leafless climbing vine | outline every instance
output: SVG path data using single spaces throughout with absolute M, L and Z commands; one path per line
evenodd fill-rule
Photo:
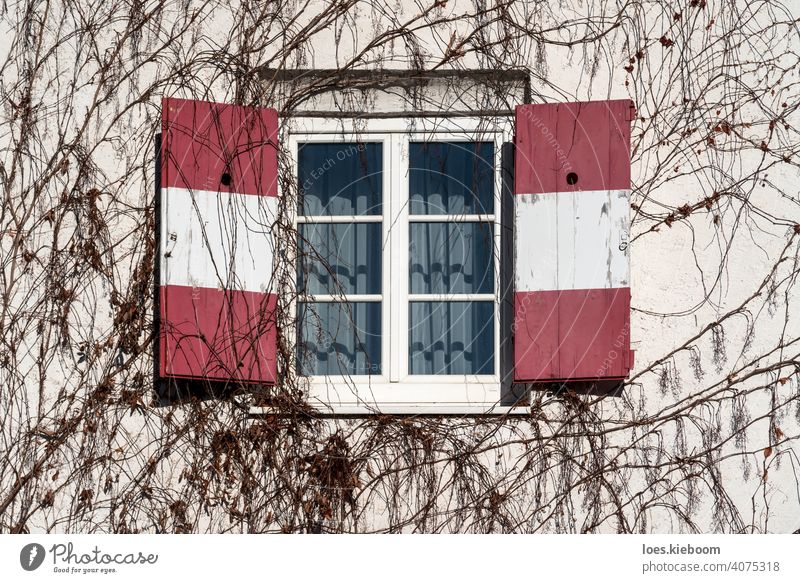
M 3 204 L 0 214 L 0 530 L 92 532 L 367 532 L 371 531 L 480 532 L 784 532 L 800 528 L 800 329 L 797 284 L 800 235 L 800 139 L 798 135 L 800 16 L 795 2 L 649 1 L 335 1 L 220 2 L 213 0 L 13 0 L 0 6 L 3 28 L 0 43 L 0 176 Z M 638 110 L 632 133 L 633 340 L 638 362 L 621 398 L 532 391 L 529 416 L 318 418 L 303 401 L 303 381 L 288 372 L 293 349 L 282 339 L 282 383 L 267 396 L 234 390 L 224 398 L 156 408 L 153 393 L 154 139 L 159 127 L 162 95 L 277 107 L 283 121 L 312 103 L 343 113 L 375 110 L 373 89 L 383 85 L 410 111 L 435 111 L 442 104 L 376 72 L 407 68 L 409 76 L 446 70 L 521 71 L 529 81 L 532 102 L 630 96 Z M 484 77 L 472 98 L 490 109 L 514 109 L 501 75 Z M 323 69 L 303 84 L 286 81 L 293 70 Z M 251 407 L 267 399 L 274 414 L 253 416 Z M 296 186 L 288 172 L 281 179 L 287 194 Z M 291 326 L 285 295 L 281 323 Z

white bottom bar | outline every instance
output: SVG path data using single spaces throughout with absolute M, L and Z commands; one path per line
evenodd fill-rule
M 443 404 L 439 405 L 429 405 L 387 404 L 372 407 L 365 405 L 330 405 L 310 403 L 311 407 L 320 415 L 340 416 L 361 416 L 378 414 L 389 415 L 431 415 L 454 416 L 478 416 L 482 415 L 509 416 L 530 415 L 531 411 L 529 406 L 500 406 L 495 403 L 460 405 Z M 250 409 L 250 415 L 269 415 L 287 413 L 284 411 L 268 407 L 254 407 Z

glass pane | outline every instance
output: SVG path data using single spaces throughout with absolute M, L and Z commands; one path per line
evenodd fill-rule
M 410 214 L 492 214 L 494 206 L 494 145 L 490 142 L 431 142 L 431 143 L 410 143 Z
M 492 225 L 485 223 L 410 223 L 410 292 L 422 294 L 467 293 L 493 293 L 494 287 L 493 250 Z
M 311 303 L 300 303 L 298 308 L 299 325 L 298 369 L 302 375 L 376 375 L 381 373 L 381 302 L 341 302 Z
M 340 295 L 341 294 L 381 294 L 381 223 L 317 224 L 299 224 L 299 239 L 300 259 L 298 269 L 298 283 L 301 293 Z
M 410 302 L 410 337 L 409 374 L 445 375 L 466 374 L 494 374 L 494 302 Z
M 305 143 L 298 146 L 298 175 L 300 194 L 299 214 L 307 216 L 326 215 L 382 215 L 382 143 Z

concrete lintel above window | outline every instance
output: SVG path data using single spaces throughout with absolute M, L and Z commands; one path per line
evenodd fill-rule
M 434 117 L 453 118 L 484 116 L 512 116 L 516 105 L 531 102 L 530 78 L 527 72 L 518 70 L 456 69 L 442 69 L 431 71 L 400 69 L 378 71 L 311 69 L 277 70 L 265 68 L 260 71 L 264 92 L 263 100 L 276 106 L 282 118 L 300 116 L 336 119 L 346 115 L 358 118 Z

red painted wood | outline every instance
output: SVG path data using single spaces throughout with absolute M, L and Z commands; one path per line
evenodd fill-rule
M 160 373 L 162 377 L 200 378 L 211 380 L 252 382 L 275 384 L 277 374 L 276 357 L 277 334 L 275 320 L 276 295 L 250 292 L 176 286 L 163 286 L 160 290 L 162 324 Z
M 559 381 L 626 377 L 632 365 L 632 355 L 629 345 L 630 288 L 610 288 L 608 289 L 519 292 L 515 294 L 514 346 L 515 352 L 515 380 L 531 382 L 540 381 Z
M 552 193 L 579 190 L 610 190 L 630 188 L 630 120 L 633 114 L 633 103 L 629 100 L 523 105 L 516 107 L 516 131 L 515 194 Z M 571 172 L 577 176 L 577 182 L 571 186 L 566 179 Z
M 169 377 L 257 383 L 275 383 L 277 373 L 276 358 L 275 295 L 249 291 L 167 285 L 160 288 L 160 334 L 159 369 L 161 377 Z M 247 195 L 277 196 L 277 112 L 272 110 L 168 98 L 162 102 L 162 221 L 170 203 L 167 188 L 239 193 Z M 191 243 L 200 254 L 210 252 L 199 238 Z M 221 220 L 219 212 L 202 218 L 210 225 Z M 271 269 L 271 265 L 264 265 L 265 270 Z
M 615 379 L 626 377 L 632 365 L 629 334 L 630 324 L 630 288 L 619 288 L 566 290 L 517 289 L 515 296 L 515 381 L 540 382 Z M 630 124 L 634 111 L 630 100 L 608 101 L 517 106 L 516 114 L 515 195 L 552 194 L 592 191 L 630 190 Z M 568 269 L 583 262 L 557 257 L 555 262 L 536 261 L 538 249 L 521 249 L 517 248 L 515 270 L 528 274 L 544 269 Z M 569 234 L 562 229 L 575 229 L 576 225 L 562 213 L 556 213 L 552 227 L 553 236 Z M 609 241 L 627 240 L 627 236 L 612 234 Z M 561 278 L 544 278 L 535 281 L 561 281 Z M 525 225 L 516 224 L 515 229 L 524 229 Z
M 277 196 L 277 112 L 273 109 L 264 109 L 171 98 L 162 101 L 162 130 L 163 142 L 162 187 L 176 187 L 197 190 L 224 191 L 256 195 Z M 224 185 L 221 179 L 226 172 L 230 177 L 230 185 Z

